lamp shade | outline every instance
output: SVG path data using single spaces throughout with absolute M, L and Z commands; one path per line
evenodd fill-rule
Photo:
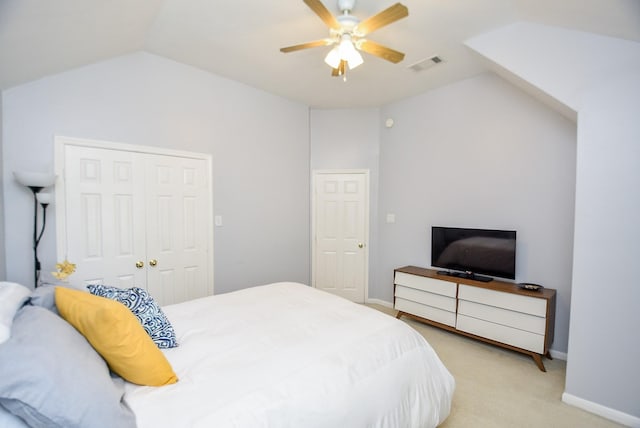
M 42 188 L 50 186 L 54 184 L 56 176 L 54 174 L 46 173 L 34 172 L 18 171 L 14 171 L 14 176 L 17 181 L 21 184 L 28 187 L 38 187 Z
M 339 67 L 341 59 L 338 47 L 336 46 L 328 53 L 324 60 L 326 64 L 335 69 Z
M 43 205 L 47 205 L 51 203 L 52 201 L 52 194 L 48 192 L 41 192 L 37 193 L 36 197 L 39 203 Z
M 354 45 L 352 38 L 349 34 L 343 34 L 340 42 L 338 46 L 339 58 L 347 62 L 350 69 L 354 69 L 355 68 L 363 63 L 363 58 Z

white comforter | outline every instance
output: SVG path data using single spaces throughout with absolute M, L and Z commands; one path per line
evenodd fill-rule
M 205 298 L 165 307 L 165 313 L 174 326 L 180 346 L 165 352 L 180 380 L 177 384 L 156 388 L 127 384 L 125 399 L 136 415 L 139 428 L 180 427 L 297 427 L 433 427 L 443 421 L 449 413 L 455 381 L 423 337 L 402 322 L 382 313 L 301 284 L 278 283 Z

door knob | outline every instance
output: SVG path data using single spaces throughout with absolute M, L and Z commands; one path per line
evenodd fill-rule
M 359 243 L 358 246 L 359 248 L 363 248 L 364 246 L 364 244 L 363 243 Z
M 137 261 L 135 264 L 136 268 L 141 269 L 143 268 L 144 264 L 144 262 L 142 261 Z
M 149 260 L 149 265 L 153 267 L 155 267 L 157 264 L 158 263 L 156 259 L 153 259 Z

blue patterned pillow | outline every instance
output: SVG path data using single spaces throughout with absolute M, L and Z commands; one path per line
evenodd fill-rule
M 159 306 L 146 290 L 136 287 L 125 289 L 101 285 L 88 285 L 87 288 L 94 295 L 108 298 L 119 302 L 125 305 L 139 320 L 146 331 L 159 348 L 163 349 L 177 347 L 178 345 L 173 327 Z

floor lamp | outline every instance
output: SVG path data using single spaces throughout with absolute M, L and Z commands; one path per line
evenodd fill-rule
M 37 248 L 46 226 L 46 210 L 51 201 L 51 194 L 46 192 L 40 193 L 42 189 L 51 186 L 55 183 L 55 175 L 46 173 L 28 172 L 19 172 L 15 171 L 14 176 L 19 183 L 29 188 L 33 192 L 34 208 L 34 217 L 33 238 L 32 243 L 34 255 L 34 288 L 37 288 L 40 272 L 40 264 L 37 252 Z M 43 219 L 40 232 L 38 232 L 38 204 L 41 205 L 43 212 Z

